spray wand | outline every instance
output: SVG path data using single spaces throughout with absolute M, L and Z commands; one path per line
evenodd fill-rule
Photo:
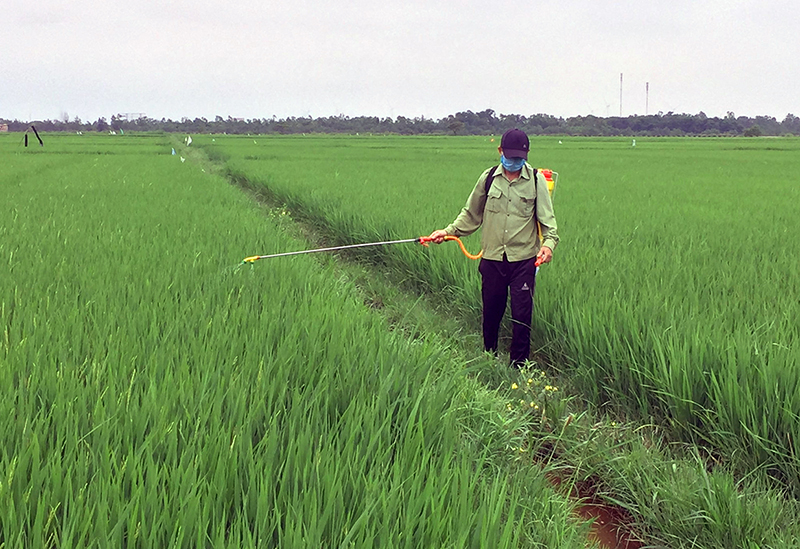
M 427 247 L 433 239 L 428 236 L 423 236 L 416 238 L 378 242 L 366 243 L 333 247 L 322 248 L 264 255 L 257 255 L 244 258 L 241 263 L 253 263 L 257 260 L 271 258 L 304 254 L 322 252 L 335 251 L 356 248 L 415 242 Z M 459 245 L 464 255 L 470 259 L 476 260 L 482 257 L 482 251 L 475 255 L 469 253 L 459 238 L 455 236 L 448 235 L 443 238 L 447 241 L 456 241 Z

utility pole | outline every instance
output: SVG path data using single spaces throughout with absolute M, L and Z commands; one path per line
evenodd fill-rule
M 646 117 L 649 113 L 649 82 L 646 82 Z
M 623 88 L 623 73 L 620 73 L 620 99 L 619 101 L 620 105 L 620 109 L 619 116 L 622 117 L 622 108 Z

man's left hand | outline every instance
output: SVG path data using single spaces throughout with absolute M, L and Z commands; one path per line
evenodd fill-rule
M 553 253 L 551 249 L 546 246 L 542 246 L 540 250 L 537 255 L 536 263 L 540 265 L 550 262 L 552 259 Z

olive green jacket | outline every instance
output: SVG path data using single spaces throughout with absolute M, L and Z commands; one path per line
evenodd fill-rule
M 490 260 L 502 261 L 504 252 L 509 261 L 521 261 L 535 257 L 542 245 L 554 250 L 559 240 L 552 202 L 544 176 L 540 174 L 533 180 L 534 169 L 526 162 L 518 178 L 513 181 L 508 180 L 501 166 L 496 169 L 488 195 L 485 190 L 485 184 L 489 169 L 482 173 L 460 214 L 445 230 L 448 235 L 467 236 L 482 226 L 482 240 L 483 258 Z M 541 241 L 538 233 L 537 222 L 541 229 Z

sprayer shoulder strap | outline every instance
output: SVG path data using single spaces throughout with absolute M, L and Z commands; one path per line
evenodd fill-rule
M 494 176 L 498 166 L 496 165 L 489 170 L 487 177 L 485 181 L 485 191 L 487 195 L 492 184 Z

